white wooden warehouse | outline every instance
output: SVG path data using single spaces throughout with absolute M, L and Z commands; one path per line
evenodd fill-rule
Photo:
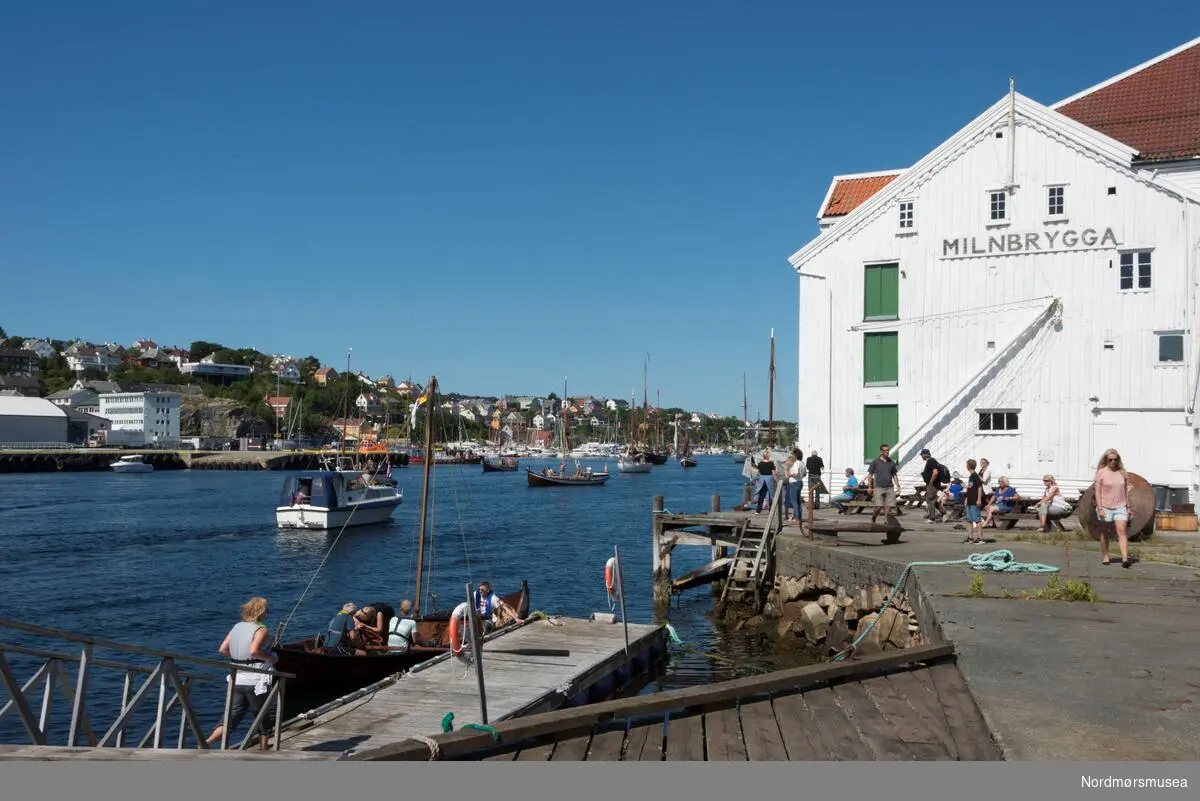
M 918 451 L 926 447 L 953 469 L 964 470 L 966 458 L 988 457 L 995 477 L 1007 474 L 1019 490 L 1038 491 L 1042 474 L 1053 473 L 1068 494 L 1089 485 L 1100 455 L 1107 447 L 1119 448 L 1129 469 L 1155 482 L 1200 490 L 1200 420 L 1196 416 L 1200 346 L 1196 301 L 1200 251 L 1200 44 L 1200 38 L 1050 108 L 1012 91 L 914 165 L 904 170 L 836 177 L 821 207 L 818 236 L 789 259 L 799 275 L 799 446 L 820 451 L 838 486 L 843 467 L 862 468 L 886 441 L 901 460 L 906 488 L 922 469 Z

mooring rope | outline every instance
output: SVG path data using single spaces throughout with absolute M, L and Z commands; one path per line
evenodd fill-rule
M 291 621 L 303 600 L 315 581 L 323 567 L 352 518 L 358 507 L 355 505 L 341 528 L 323 557 L 308 584 L 300 595 L 292 609 L 277 629 L 273 644 L 278 645 L 287 626 Z
M 419 734 L 412 734 L 411 738 L 426 745 L 430 750 L 429 761 L 437 761 L 440 757 L 440 746 L 436 740 L 427 736 Z
M 770 669 L 745 661 L 739 661 L 688 646 L 684 643 L 671 623 L 667 622 L 665 626 L 671 643 L 684 652 L 702 656 L 711 660 L 725 663 L 735 667 L 746 668 L 762 673 L 770 672 Z
M 468 723 L 462 726 L 463 730 L 470 729 L 485 732 L 490 734 L 494 742 L 500 742 L 501 738 L 500 732 L 494 728 L 483 724 Z M 455 716 L 453 711 L 446 713 L 443 717 L 441 723 L 442 733 L 448 733 L 454 731 L 453 722 Z
M 1059 567 L 1037 563 L 1026 563 L 1018 562 L 1011 550 L 1002 549 L 985 553 L 973 553 L 962 559 L 938 561 L 916 561 L 907 564 L 880 609 L 885 610 L 890 606 L 894 598 L 903 587 L 914 567 L 928 567 L 966 565 L 977 571 L 1009 573 L 1058 573 Z M 863 631 L 858 633 L 852 643 L 834 656 L 833 661 L 843 661 L 869 634 L 879 619 L 878 615 Z

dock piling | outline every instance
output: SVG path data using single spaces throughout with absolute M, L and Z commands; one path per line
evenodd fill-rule
M 473 600 L 474 588 L 469 581 L 466 585 L 469 623 L 469 630 L 471 635 L 472 649 L 478 685 L 481 721 L 482 725 L 487 725 L 488 721 L 485 686 L 482 662 L 482 629 Z

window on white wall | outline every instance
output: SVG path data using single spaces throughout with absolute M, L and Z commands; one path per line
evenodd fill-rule
M 978 432 L 983 433 L 1017 433 L 1019 429 L 1019 410 L 1005 409 L 1007 410 L 978 410 Z
M 991 222 L 1001 222 L 1007 220 L 1006 195 L 1004 191 L 993 191 L 989 193 L 989 213 Z
M 898 226 L 901 231 L 912 231 L 915 227 L 915 202 L 911 200 L 901 200 L 899 204 Z
M 1047 186 L 1047 215 L 1050 217 L 1062 217 L 1065 213 L 1065 186 Z
M 1184 360 L 1184 336 L 1182 332 L 1162 332 L 1157 334 L 1158 346 L 1158 364 L 1182 364 Z
M 1128 251 L 1120 253 L 1120 271 L 1119 286 L 1122 291 L 1142 290 L 1151 289 L 1152 259 L 1152 253 L 1149 249 L 1138 251 Z

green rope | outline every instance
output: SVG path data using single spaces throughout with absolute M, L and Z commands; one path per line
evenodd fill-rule
M 986 553 L 973 553 L 962 559 L 939 561 L 918 561 L 907 564 L 889 595 L 880 607 L 880 611 L 887 609 L 896 595 L 904 585 L 911 570 L 915 567 L 925 567 L 948 566 L 964 564 L 978 571 L 1009 573 L 1058 573 L 1059 567 L 1037 563 L 1023 563 L 1016 561 L 1014 554 L 1010 550 L 1001 549 Z M 849 646 L 834 656 L 833 661 L 842 661 L 862 642 L 874 627 L 879 618 L 878 615 L 864 631 L 860 632 Z
M 500 742 L 501 738 L 500 732 L 494 728 L 486 725 L 471 723 L 462 725 L 462 730 L 471 729 L 485 732 L 490 734 L 494 742 Z M 443 717 L 441 723 L 442 733 L 449 733 L 454 731 L 453 722 L 455 716 L 453 712 L 447 712 Z

